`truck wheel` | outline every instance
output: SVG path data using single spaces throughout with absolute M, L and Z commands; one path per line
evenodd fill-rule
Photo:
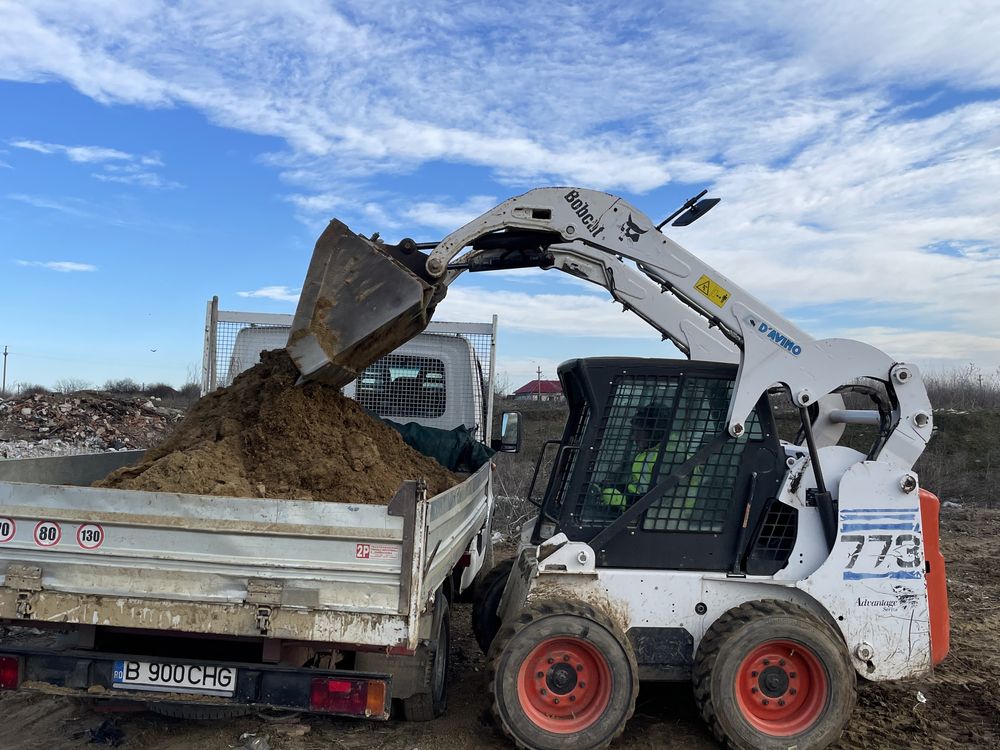
M 163 702 L 146 702 L 146 708 L 152 712 L 167 717 L 188 720 L 200 721 L 219 720 L 241 717 L 251 714 L 255 709 L 250 706 L 228 705 L 198 705 Z
M 607 747 L 623 730 L 634 710 L 638 689 L 638 671 L 634 655 L 620 630 L 610 619 L 586 604 L 567 601 L 556 601 L 532 606 L 523 611 L 514 622 L 503 626 L 491 646 L 489 684 L 495 719 L 519 748 L 534 750 L 594 750 Z
M 450 660 L 450 610 L 447 598 L 440 594 L 438 599 L 441 609 L 438 619 L 439 623 L 435 648 L 431 658 L 428 690 L 401 700 L 403 716 L 407 721 L 430 721 L 443 715 L 447 706 L 447 693 L 448 671 Z
M 837 742 L 853 710 L 856 698 L 856 675 L 840 635 L 805 609 L 787 602 L 773 600 L 748 602 L 723 614 L 710 628 L 700 643 L 693 671 L 694 693 L 702 716 L 720 742 L 727 747 L 742 750 L 781 750 L 798 747 L 821 750 Z
M 501 621 L 497 611 L 507 581 L 513 568 L 514 560 L 510 559 L 502 561 L 485 575 L 477 586 L 473 602 L 472 615 L 472 629 L 477 642 L 484 654 L 488 653 L 491 644 L 501 626 Z

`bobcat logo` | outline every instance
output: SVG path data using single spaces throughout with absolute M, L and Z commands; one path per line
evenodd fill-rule
M 627 239 L 634 243 L 638 241 L 641 235 L 646 233 L 648 229 L 641 229 L 634 221 L 630 213 L 625 223 L 620 226 L 621 234 L 619 238 L 621 240 Z

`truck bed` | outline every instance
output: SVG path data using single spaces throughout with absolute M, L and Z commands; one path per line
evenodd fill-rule
M 93 488 L 88 485 L 117 467 L 137 461 L 142 452 L 0 461 L 0 619 L 274 638 L 414 651 L 421 637 L 420 617 L 430 597 L 455 566 L 488 517 L 489 463 L 459 485 L 428 500 L 419 482 L 406 482 L 386 506 L 251 498 L 235 498 Z

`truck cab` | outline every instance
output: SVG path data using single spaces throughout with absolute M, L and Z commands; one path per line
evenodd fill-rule
M 427 427 L 446 429 L 464 426 L 483 442 L 487 441 L 486 431 L 487 419 L 484 368 L 477 356 L 472 338 L 453 332 L 445 332 L 447 324 L 437 324 L 438 333 L 422 333 L 368 366 L 357 379 L 344 386 L 343 393 L 380 417 L 399 423 L 416 422 Z M 250 326 L 236 332 L 225 375 L 218 385 L 228 385 L 240 374 L 258 363 L 261 352 L 283 347 L 288 339 L 291 320 L 284 325 Z

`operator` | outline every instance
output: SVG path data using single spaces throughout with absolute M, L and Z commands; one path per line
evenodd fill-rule
M 654 403 L 638 409 L 632 419 L 632 438 L 637 450 L 631 463 L 629 480 L 622 489 L 611 487 L 603 488 L 601 493 L 604 504 L 614 510 L 622 511 L 628 505 L 629 501 L 643 495 L 652 488 L 653 472 L 660 455 L 660 444 L 670 425 L 670 412 L 668 408 Z

